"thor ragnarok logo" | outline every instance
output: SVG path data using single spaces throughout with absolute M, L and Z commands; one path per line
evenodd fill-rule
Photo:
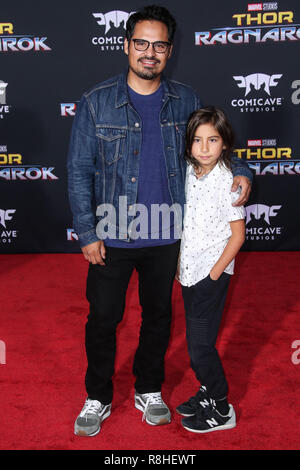
M 236 25 L 232 27 L 214 28 L 208 31 L 195 32 L 195 45 L 198 46 L 216 45 L 260 43 L 273 42 L 275 43 L 287 41 L 294 41 L 300 39 L 300 31 L 299 24 L 294 24 L 294 11 L 279 11 L 253 12 L 253 10 L 264 9 L 264 4 L 252 4 L 255 5 L 261 5 L 261 8 L 256 7 L 245 13 L 234 13 L 231 18 L 235 21 Z M 274 2 L 272 8 L 266 8 L 266 10 L 277 9 L 277 2 Z
M 26 52 L 33 51 L 38 52 L 51 51 L 51 49 L 45 42 L 47 39 L 47 37 L 35 37 L 32 35 L 23 36 L 21 35 L 15 35 L 13 29 L 13 23 L 0 23 L 0 52 Z

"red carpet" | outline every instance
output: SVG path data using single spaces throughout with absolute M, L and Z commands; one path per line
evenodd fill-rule
M 2 287 L 0 337 L 6 348 L 6 360 L 0 357 L 0 378 L 1 422 L 0 449 L 134 449 L 169 450 L 226 449 L 299 449 L 300 438 L 299 403 L 300 365 L 292 362 L 292 357 L 300 358 L 291 343 L 300 339 L 299 310 L 300 252 L 266 253 L 240 253 L 237 262 L 237 273 L 232 282 L 218 344 L 230 386 L 230 400 L 235 406 L 238 422 L 236 429 L 200 435 L 191 433 L 182 428 L 179 415 L 175 415 L 175 406 L 195 392 L 197 384 L 190 367 L 186 349 L 183 305 L 178 282 L 174 287 L 174 316 L 172 336 L 166 360 L 166 379 L 162 394 L 172 410 L 173 420 L 169 426 L 153 427 L 142 421 L 142 414 L 133 407 L 134 379 L 131 371 L 134 351 L 137 344 L 140 316 L 137 295 L 137 278 L 133 276 L 128 292 L 126 313 L 118 331 L 119 341 L 114 385 L 115 389 L 112 414 L 104 423 L 100 434 L 93 438 L 81 438 L 73 435 L 74 420 L 85 400 L 84 379 L 86 363 L 84 345 L 84 330 L 88 305 L 84 297 L 87 265 L 81 255 L 1 255 L 1 283 Z

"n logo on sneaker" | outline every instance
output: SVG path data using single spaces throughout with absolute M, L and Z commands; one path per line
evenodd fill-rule
M 218 425 L 219 423 L 213 418 L 211 419 L 207 419 L 206 421 L 207 423 L 211 428 Z
M 210 402 L 206 399 L 202 401 L 200 401 L 200 405 L 204 408 L 209 405 L 210 405 Z

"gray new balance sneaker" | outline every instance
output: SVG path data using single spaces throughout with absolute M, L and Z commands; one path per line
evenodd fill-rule
M 83 407 L 80 413 L 75 422 L 74 431 L 75 434 L 81 436 L 94 436 L 99 433 L 100 429 L 101 422 L 108 417 L 111 413 L 111 404 L 105 405 L 98 401 L 87 398 Z
M 167 424 L 171 422 L 171 415 L 170 411 L 167 406 L 162 399 L 161 392 L 150 393 L 140 394 L 136 392 L 135 395 L 135 407 L 139 410 L 143 412 L 143 420 L 145 419 L 148 424 L 153 425 L 160 425 Z

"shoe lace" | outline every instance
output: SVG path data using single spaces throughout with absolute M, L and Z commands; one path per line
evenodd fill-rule
M 144 394 L 145 398 L 147 398 L 145 407 L 142 419 L 143 422 L 145 419 L 147 410 L 149 406 L 149 405 L 158 404 L 162 404 L 164 403 L 161 397 L 161 392 L 156 392 L 154 393 Z
M 80 414 L 80 417 L 86 417 L 87 414 L 97 414 L 101 408 L 102 405 L 101 404 L 98 400 L 95 400 L 87 399 L 82 410 Z

